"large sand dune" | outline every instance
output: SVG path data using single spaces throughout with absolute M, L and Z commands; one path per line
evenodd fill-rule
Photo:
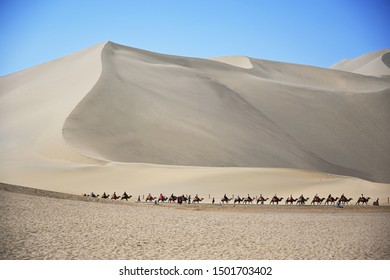
M 350 192 L 353 196 L 363 192 L 386 198 L 390 192 L 390 76 L 369 76 L 344 71 L 240 57 L 224 57 L 211 60 L 158 54 L 107 42 L 67 57 L 0 78 L 0 181 L 72 193 L 109 190 L 139 192 L 158 191 L 213 194 L 246 192 L 295 193 L 306 191 L 311 193 Z M 388 61 L 386 52 L 372 58 Z M 372 68 L 375 62 L 364 61 Z

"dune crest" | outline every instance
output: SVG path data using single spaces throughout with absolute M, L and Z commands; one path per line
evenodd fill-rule
M 222 57 L 218 57 L 209 59 L 212 60 L 235 66 L 238 67 L 246 69 L 252 69 L 253 67 L 253 66 L 249 58 L 245 56 L 226 56 Z

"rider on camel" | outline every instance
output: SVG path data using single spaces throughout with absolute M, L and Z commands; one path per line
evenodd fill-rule
M 224 199 L 227 200 L 228 200 L 228 198 L 226 194 L 224 194 Z

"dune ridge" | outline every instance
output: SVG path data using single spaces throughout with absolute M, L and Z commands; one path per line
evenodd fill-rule
M 371 52 L 353 59 L 345 59 L 331 66 L 330 68 L 340 70 L 347 71 L 360 74 L 365 75 L 377 76 L 390 75 L 390 49 L 385 49 L 379 51 Z
M 367 192 L 386 199 L 389 193 L 390 175 L 387 170 L 390 165 L 389 144 L 389 109 L 390 78 L 368 76 L 342 71 L 242 57 L 225 58 L 220 61 L 160 54 L 106 42 L 69 56 L 10 75 L 0 78 L 0 182 L 76 194 L 93 191 L 176 192 L 211 194 L 237 193 L 237 189 L 247 193 L 265 192 L 270 193 L 297 194 L 303 192 L 338 192 L 341 188 L 355 196 Z

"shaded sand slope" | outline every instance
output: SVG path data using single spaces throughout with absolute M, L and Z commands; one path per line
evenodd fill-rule
M 390 154 L 383 151 L 390 151 L 390 110 L 390 78 L 378 78 L 313 67 L 245 58 L 232 60 L 237 63 L 246 65 L 238 67 L 230 64 L 232 59 L 221 58 L 225 63 L 210 60 L 162 55 L 109 43 L 102 50 L 103 72 L 96 85 L 71 113 L 64 124 L 63 134 L 69 144 L 88 156 L 106 161 L 141 162 L 159 164 L 201 166 L 276 167 L 304 169 L 353 176 L 380 182 L 390 182 Z M 249 62 L 253 68 L 247 67 Z

